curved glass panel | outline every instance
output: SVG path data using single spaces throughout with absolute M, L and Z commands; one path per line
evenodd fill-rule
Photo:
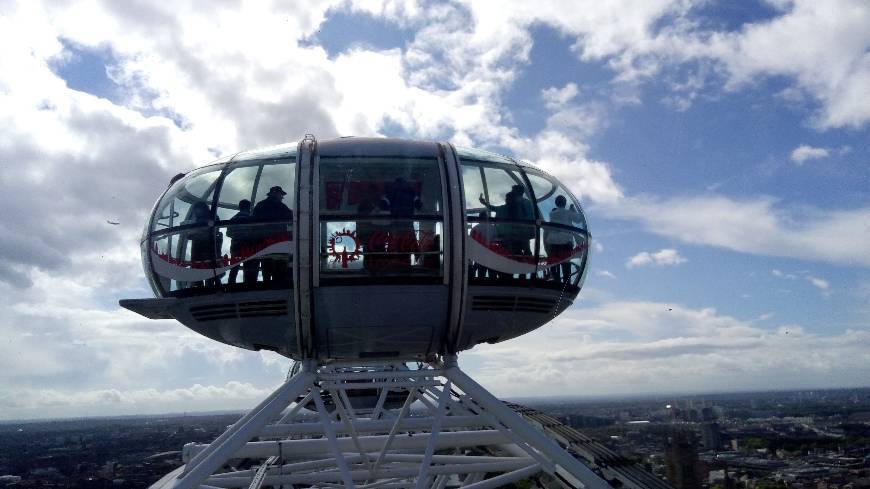
M 217 290 L 248 290 L 252 288 L 286 288 L 290 286 L 292 210 L 285 202 L 293 203 L 295 170 L 293 158 L 249 161 L 221 166 L 213 166 L 192 172 L 174 184 L 157 205 L 145 253 L 150 267 L 152 284 L 159 295 L 186 295 L 213 292 Z M 211 207 L 217 190 L 217 207 Z M 218 178 L 224 168 L 224 178 Z
M 586 229 L 586 221 L 579 204 L 570 192 L 559 182 L 553 178 L 546 175 L 527 170 L 526 174 L 533 189 L 539 214 L 544 221 L 582 229 Z
M 217 180 L 220 175 L 221 166 L 210 166 L 190 172 L 184 177 L 175 182 L 158 203 L 151 225 L 152 232 L 165 230 L 184 225 L 204 224 L 212 219 L 211 207 L 213 195 Z
M 215 237 L 213 226 L 206 226 L 184 227 L 151 238 L 150 258 L 155 281 L 159 283 L 164 292 L 170 295 L 184 291 L 195 293 L 205 292 L 213 289 L 217 284 L 215 277 L 215 256 L 219 241 Z
M 539 256 L 537 276 L 540 280 L 575 287 L 578 292 L 583 279 L 588 251 L 588 235 L 583 232 L 569 230 L 562 227 L 543 224 L 540 230 L 542 234 L 542 245 Z
M 435 158 L 389 157 L 321 157 L 319 164 L 320 186 L 320 261 L 321 279 L 357 277 L 364 278 L 441 277 L 443 268 L 443 207 L 440 168 Z
M 469 273 L 472 279 L 497 280 L 503 282 L 529 279 L 537 273 L 536 253 L 535 209 L 530 192 L 516 166 L 512 162 L 508 164 L 468 163 L 463 161 L 462 170 L 468 224 L 466 253 L 470 263 Z
M 497 164 L 479 160 L 461 162 L 468 225 L 466 247 L 471 283 L 530 286 L 528 280 L 534 279 L 537 286 L 563 289 L 575 295 L 582 281 L 588 248 L 585 217 L 573 196 L 560 182 L 539 171 L 529 168 L 520 169 L 514 164 Z M 527 187 L 521 171 L 525 171 L 531 188 Z
M 509 158 L 488 151 L 477 149 L 462 147 L 455 147 L 456 155 L 462 160 L 473 160 L 483 162 L 506 164 L 515 165 L 515 162 Z
M 288 143 L 274 146 L 241 152 L 232 158 L 234 162 L 240 162 L 252 160 L 279 159 L 295 158 L 297 151 L 298 143 Z

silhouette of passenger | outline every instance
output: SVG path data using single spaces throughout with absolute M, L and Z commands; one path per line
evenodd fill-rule
M 482 193 L 478 200 L 488 209 L 495 212 L 495 218 L 500 220 L 515 221 L 534 221 L 534 208 L 530 200 L 525 197 L 524 186 L 515 184 L 505 196 L 505 204 L 498 206 L 493 206 L 486 201 Z M 496 232 L 498 239 L 511 255 L 514 260 L 520 259 L 531 256 L 530 242 L 535 236 L 535 229 L 533 225 L 527 225 L 514 222 L 496 224 Z
M 185 233 L 187 240 L 191 243 L 190 254 L 190 264 L 191 268 L 205 269 L 214 268 L 215 252 L 220 242 L 215 240 L 214 230 L 211 219 L 211 211 L 208 205 L 202 201 L 196 201 L 191 208 L 191 218 L 181 223 L 184 225 L 194 225 L 198 226 L 190 230 Z M 215 279 L 210 279 L 205 282 L 194 282 L 190 284 L 193 286 L 198 286 L 207 283 L 213 283 Z
M 282 202 L 287 193 L 279 186 L 272 186 L 269 191 L 266 198 L 258 203 L 254 208 L 253 213 L 253 217 L 260 221 L 275 220 L 283 220 L 292 221 L 293 213 L 291 209 Z
M 230 220 L 226 233 L 232 240 L 230 246 L 230 253 L 233 262 L 246 259 L 256 252 L 255 243 L 252 239 L 253 230 L 249 224 L 252 218 L 250 200 L 242 199 L 238 204 L 239 210 Z M 249 259 L 232 268 L 229 274 L 228 283 L 232 284 L 236 281 L 240 267 L 243 272 L 243 283 L 249 284 L 256 282 L 259 266 L 259 261 Z
M 274 225 L 263 227 L 263 240 L 266 245 L 291 239 L 288 233 L 288 227 L 293 221 L 293 211 L 282 202 L 287 193 L 279 186 L 272 186 L 265 199 L 255 205 L 252 215 L 253 221 L 281 221 Z M 289 257 L 285 255 L 278 258 L 274 257 L 261 259 L 261 266 L 263 277 L 263 281 L 277 287 L 284 287 L 289 286 Z
M 574 248 L 574 237 L 571 231 L 546 227 L 544 234 L 544 241 L 548 256 L 552 260 L 562 262 L 550 267 L 551 273 L 554 280 L 568 282 L 570 278 L 571 263 L 568 259 L 571 255 Z M 549 222 L 569 226 L 582 221 L 582 217 L 572 205 L 570 209 L 566 209 L 567 199 L 560 194 L 555 200 L 556 207 L 549 212 Z
M 415 189 L 402 177 L 398 177 L 388 188 L 385 196 L 388 202 L 390 213 L 393 219 L 390 225 L 390 231 L 388 247 L 390 254 L 390 264 L 400 269 L 408 269 L 412 263 L 412 253 L 419 252 L 419 245 L 417 240 L 412 217 L 422 206 Z

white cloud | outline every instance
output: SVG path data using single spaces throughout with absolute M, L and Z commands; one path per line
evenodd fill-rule
M 680 255 L 676 249 L 665 248 L 655 252 L 641 252 L 629 258 L 626 264 L 626 268 L 632 268 L 651 265 L 660 266 L 672 266 L 681 264 L 689 261 Z
M 828 291 L 830 286 L 828 281 L 821 278 L 816 277 L 812 276 L 809 276 L 805 278 L 814 286 L 824 291 Z
M 647 231 L 688 243 L 720 247 L 746 253 L 823 261 L 838 264 L 870 266 L 870 255 L 866 251 L 870 236 L 870 207 L 847 210 L 823 210 L 806 207 L 795 209 L 783 208 L 772 198 L 760 198 L 737 200 L 722 196 L 699 196 L 664 199 L 645 197 L 624 198 L 618 205 L 596 207 L 609 217 L 634 219 L 642 223 Z
M 650 79 L 686 79 L 671 83 L 673 93 L 665 99 L 681 111 L 723 77 L 727 91 L 748 87 L 766 77 L 784 77 L 790 84 L 785 90 L 791 100 L 803 100 L 808 96 L 819 107 L 812 121 L 818 128 L 863 127 L 870 119 L 870 50 L 870 31 L 866 27 L 870 21 L 870 6 L 862 0 L 841 0 L 833 1 L 795 0 L 779 7 L 777 15 L 767 20 L 747 24 L 734 31 L 710 31 L 694 17 L 694 8 L 703 2 L 658 0 L 646 2 L 574 3 L 571 9 L 556 1 L 535 2 L 534 6 L 520 2 L 467 2 L 478 24 L 475 37 L 486 38 L 497 52 L 525 52 L 517 46 L 525 37 L 525 28 L 534 23 L 550 25 L 576 40 L 574 48 L 583 61 L 604 61 L 616 74 L 616 81 L 638 83 Z M 496 38 L 496 31 L 505 37 Z
M 10 395 L 0 394 L 1 419 L 23 419 L 38 413 L 42 416 L 69 416 L 75 413 L 87 413 L 88 415 L 149 414 L 203 410 L 232 409 L 248 408 L 269 394 L 274 387 L 259 388 L 247 382 L 229 381 L 222 385 L 209 385 L 193 384 L 188 387 L 162 390 L 152 388 L 124 390 L 112 389 L 81 390 L 71 392 L 67 390 L 30 388 L 18 390 L 14 396 Z
M 715 391 L 779 388 L 814 388 L 833 385 L 857 385 L 870 374 L 870 333 L 864 330 L 847 330 L 839 334 L 825 336 L 807 333 L 799 324 L 779 324 L 768 329 L 709 309 L 693 309 L 670 303 L 642 302 L 608 302 L 595 307 L 573 309 L 556 319 L 553 323 L 519 339 L 500 344 L 479 346 L 466 355 L 483 365 L 471 373 L 497 394 L 515 396 L 563 395 L 567 392 L 581 392 L 585 395 L 621 393 Z
M 566 84 L 563 88 L 551 87 L 543 90 L 541 94 L 547 108 L 553 111 L 558 110 L 564 105 L 570 102 L 578 95 L 579 91 L 577 85 L 572 82 Z
M 796 88 L 810 95 L 822 105 L 814 123 L 820 128 L 845 127 L 861 127 L 870 120 L 870 100 L 867 95 L 870 84 L 870 32 L 866 27 L 870 21 L 870 5 L 860 0 L 845 0 L 826 2 L 799 0 L 789 4 L 783 14 L 768 21 L 749 25 L 739 32 L 712 35 L 706 54 L 714 57 L 725 65 L 729 73 L 729 87 L 734 88 L 750 83 L 757 76 L 787 76 L 794 80 Z
M 806 145 L 800 145 L 792 151 L 791 158 L 796 164 L 801 165 L 807 161 L 813 159 L 820 159 L 829 156 L 829 151 L 824 148 L 813 147 Z
M 599 270 L 595 273 L 599 276 L 615 279 L 616 277 L 614 274 L 607 270 Z

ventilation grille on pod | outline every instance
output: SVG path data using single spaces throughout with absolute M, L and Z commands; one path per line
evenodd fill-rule
M 556 299 L 540 297 L 505 296 L 475 295 L 472 300 L 472 310 L 483 311 L 527 312 L 540 313 L 552 313 L 557 303 Z
M 227 303 L 203 305 L 190 307 L 190 312 L 195 320 L 200 321 L 206 321 L 247 318 L 256 317 L 283 316 L 288 314 L 288 305 L 286 300 L 274 300 L 270 301 L 259 301 L 232 303 Z

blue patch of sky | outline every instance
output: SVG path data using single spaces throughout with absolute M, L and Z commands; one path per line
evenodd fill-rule
M 414 38 L 414 31 L 404 29 L 390 21 L 359 12 L 341 12 L 333 10 L 329 12 L 327 17 L 315 34 L 301 43 L 305 45 L 319 45 L 325 49 L 329 57 L 334 59 L 338 55 L 351 49 L 356 46 L 364 46 L 369 49 L 378 50 L 386 50 L 396 48 L 402 48 Z
M 96 49 L 83 47 L 62 39 L 62 43 L 69 56 L 52 64 L 53 71 L 66 82 L 67 86 L 72 89 L 117 102 L 120 97 L 119 87 L 110 79 L 107 73 L 107 67 L 117 62 L 110 49 Z
M 775 314 L 770 320 L 758 323 L 760 328 L 775 328 L 780 325 L 798 324 L 811 332 L 834 334 L 854 326 L 857 319 L 853 299 L 848 293 L 860 277 L 856 270 L 823 262 L 749 254 L 711 246 L 695 246 L 639 231 L 618 234 L 618 240 L 609 230 L 619 229 L 624 222 L 599 219 L 598 226 L 592 229 L 594 236 L 604 235 L 601 241 L 605 248 L 590 259 L 591 269 L 586 285 L 623 300 L 673 303 L 696 310 L 711 307 L 716 308 L 718 314 L 731 316 L 743 321 L 753 320 L 767 313 Z M 679 265 L 667 266 L 648 265 L 629 269 L 625 266 L 629 258 L 643 251 L 655 252 L 663 248 L 675 248 L 688 261 Z M 830 296 L 810 282 L 809 277 L 823 278 L 830 283 Z M 616 275 L 616 279 L 598 276 L 596 271 L 607 270 Z M 771 272 L 776 269 L 792 278 L 775 277 Z
M 783 12 L 774 7 L 771 3 L 763 1 L 754 1 L 745 0 L 736 2 L 726 1 L 712 1 L 702 2 L 692 8 L 689 14 L 691 19 L 699 24 L 700 28 L 704 30 L 723 31 L 738 31 L 748 24 L 763 23 L 781 15 Z
M 124 89 L 113 81 L 108 74 L 109 67 L 117 64 L 118 60 L 110 50 L 103 48 L 96 49 L 86 47 L 61 39 L 63 46 L 69 57 L 54 62 L 51 67 L 55 74 L 62 78 L 70 89 L 76 90 L 106 99 L 118 105 L 124 105 L 125 99 Z M 170 119 L 178 128 L 185 129 L 189 127 L 189 123 L 179 114 L 171 110 L 149 108 L 146 101 L 146 108 L 138 110 L 145 116 L 161 116 Z M 139 87 L 138 91 L 140 96 L 147 100 L 156 98 L 156 94 L 150 91 L 145 87 Z
M 710 81 L 687 110 L 681 111 L 662 101 L 674 94 L 667 81 L 653 81 L 644 86 L 642 105 L 622 108 L 615 114 L 608 129 L 592 143 L 591 156 L 611 162 L 616 170 L 619 183 L 631 194 L 646 193 L 657 195 L 690 194 L 717 192 L 740 197 L 768 195 L 822 207 L 832 205 L 831 196 L 835 194 L 840 205 L 854 205 L 867 196 L 855 174 L 858 167 L 848 161 L 841 164 L 838 171 L 824 174 L 808 168 L 811 163 L 836 164 L 838 159 L 849 158 L 853 161 L 867 161 L 866 139 L 869 131 L 832 130 L 821 132 L 811 127 L 809 122 L 818 106 L 814 101 L 798 107 L 776 96 L 792 82 L 785 78 L 758 79 L 753 84 L 731 92 L 723 91 L 718 81 Z M 830 149 L 832 157 L 798 166 L 790 159 L 791 152 L 802 143 Z M 850 147 L 849 154 L 840 155 L 844 147 Z M 844 203 L 843 194 L 850 195 Z
M 613 73 L 602 64 L 581 62 L 571 48 L 575 41 L 572 37 L 562 34 L 558 30 L 544 24 L 536 24 L 529 29 L 534 42 L 529 57 L 529 64 L 519 68 L 519 75 L 504 94 L 504 102 L 509 109 L 515 126 L 524 134 L 533 135 L 545 127 L 549 112 L 543 105 L 542 90 L 553 87 L 561 88 L 571 82 L 576 83 L 581 92 L 578 100 L 588 97 L 588 93 L 593 92 L 609 83 Z

